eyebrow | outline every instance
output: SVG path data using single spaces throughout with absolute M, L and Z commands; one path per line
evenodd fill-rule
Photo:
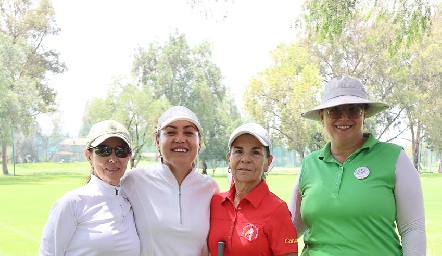
M 194 126 L 196 125 L 187 125 L 182 128 L 185 129 L 193 128 L 197 130 L 198 129 Z M 168 125 L 164 128 L 167 128 L 178 129 L 178 126 Z
M 253 147 L 252 150 L 254 150 L 258 149 L 263 150 L 263 148 L 264 146 L 259 147 L 257 146 L 255 147 Z M 243 149 L 243 146 L 234 146 L 231 148 Z

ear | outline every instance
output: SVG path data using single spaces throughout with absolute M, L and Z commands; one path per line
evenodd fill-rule
M 91 164 L 92 164 L 92 160 L 91 159 L 92 155 L 90 151 L 91 150 L 85 149 L 84 150 L 84 154 L 87 159 L 90 163 Z
M 230 149 L 228 153 L 226 153 L 226 159 L 229 166 L 230 163 L 230 157 L 231 153 L 230 155 Z

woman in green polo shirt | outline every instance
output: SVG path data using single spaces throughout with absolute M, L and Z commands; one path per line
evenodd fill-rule
M 388 108 L 386 104 L 369 100 L 363 84 L 356 79 L 345 76 L 333 79 L 326 84 L 321 105 L 303 114 L 305 118 L 317 121 L 321 121 L 330 140 L 321 150 L 316 151 L 305 157 L 294 188 L 289 208 L 293 215 L 293 220 L 299 236 L 303 236 L 305 245 L 301 255 L 390 255 L 426 255 L 425 217 L 421 185 L 418 173 L 402 148 L 394 144 L 381 142 L 368 133 L 363 133 L 363 124 L 365 119 Z

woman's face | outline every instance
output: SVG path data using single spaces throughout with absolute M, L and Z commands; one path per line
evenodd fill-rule
M 363 105 L 351 104 L 347 104 L 334 107 L 320 111 L 320 116 L 323 123 L 326 131 L 331 138 L 331 141 L 336 143 L 343 144 L 351 143 L 356 141 L 359 142 L 361 137 L 363 133 L 363 124 L 365 117 L 365 111 Z
M 236 184 L 237 183 L 248 183 L 252 185 L 257 185 L 261 180 L 262 174 L 267 171 L 272 161 L 273 157 L 267 157 L 267 150 L 256 137 L 250 134 L 243 134 L 236 138 L 232 144 L 230 154 L 226 155 L 227 160 Z
M 102 146 L 106 146 L 112 148 L 112 153 L 108 156 L 100 156 L 96 154 L 96 149 L 85 149 L 84 153 L 93 168 L 95 175 L 100 179 L 107 183 L 115 186 L 119 186 L 120 180 L 127 168 L 127 165 L 130 158 L 131 154 L 129 154 L 123 158 L 117 157 L 115 151 L 115 147 L 124 147 L 128 148 L 128 146 L 121 138 L 117 137 L 112 137 L 107 139 L 95 148 L 101 148 Z M 100 153 L 99 149 L 97 152 Z
M 201 140 L 199 132 L 196 126 L 192 122 L 184 120 L 179 120 L 171 123 L 158 132 L 156 139 L 156 146 L 162 157 L 163 164 L 167 164 L 172 171 L 189 171 L 192 167 L 192 165 L 196 159 L 201 146 Z

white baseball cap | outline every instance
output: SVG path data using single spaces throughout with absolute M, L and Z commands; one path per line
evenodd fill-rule
M 175 121 L 182 120 L 184 120 L 192 122 L 197 128 L 199 133 L 202 134 L 203 130 L 202 126 L 201 126 L 195 113 L 193 112 L 189 109 L 183 106 L 172 106 L 161 115 L 158 120 L 157 128 L 157 132 L 159 131 L 171 123 Z
M 269 134 L 266 129 L 265 129 L 260 125 L 256 123 L 246 123 L 236 128 L 232 133 L 229 139 L 228 145 L 230 149 L 235 139 L 240 136 L 244 134 L 250 134 L 257 138 L 263 146 L 268 147 L 269 147 L 269 151 L 272 152 L 272 147 Z
M 130 149 L 131 147 L 131 138 L 129 133 L 127 129 L 123 125 L 118 122 L 114 120 L 104 120 L 93 125 L 90 130 L 86 140 L 86 148 L 95 147 L 97 146 L 107 139 L 112 137 L 116 137 L 120 138 L 127 143 Z

